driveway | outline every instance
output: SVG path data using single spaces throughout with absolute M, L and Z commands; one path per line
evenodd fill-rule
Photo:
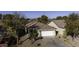
M 65 47 L 68 46 L 63 43 L 65 42 L 61 42 L 63 41 L 57 39 L 53 37 L 44 37 L 43 41 L 42 42 L 42 46 L 47 47 Z
M 68 45 L 63 42 L 63 41 L 58 39 L 54 37 L 42 37 L 44 38 L 36 41 L 32 44 L 30 39 L 29 41 L 29 39 L 23 42 L 20 46 L 21 47 L 38 47 L 38 44 L 40 44 L 39 47 L 70 47 Z

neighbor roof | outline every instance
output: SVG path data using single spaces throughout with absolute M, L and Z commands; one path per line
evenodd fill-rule
M 65 21 L 66 20 L 53 20 L 54 23 L 60 28 L 64 28 L 66 24 Z
M 29 22 L 31 23 L 26 24 L 26 27 L 31 27 L 29 26 L 35 25 L 39 27 L 39 30 L 44 30 L 48 31 L 51 30 L 51 31 L 56 29 L 54 28 L 53 28 L 50 26 L 46 24 L 40 23 L 42 22 L 34 21 Z

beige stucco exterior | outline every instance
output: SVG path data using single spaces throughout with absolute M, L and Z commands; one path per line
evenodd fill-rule
M 48 24 L 48 25 L 57 29 L 55 30 L 58 31 L 58 35 L 62 35 L 63 37 L 65 30 L 65 28 L 59 28 L 53 21 Z
M 59 28 L 53 21 L 48 24 L 48 25 L 55 28 Z
M 57 28 L 56 31 L 58 31 L 58 34 L 63 36 L 65 31 L 65 29 L 59 28 Z

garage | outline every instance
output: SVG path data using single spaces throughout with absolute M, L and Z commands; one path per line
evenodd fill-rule
M 55 36 L 55 31 L 41 31 L 41 35 L 44 36 Z

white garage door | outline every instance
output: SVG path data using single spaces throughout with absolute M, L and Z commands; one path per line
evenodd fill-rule
M 55 36 L 55 31 L 42 31 L 41 34 L 43 36 Z

